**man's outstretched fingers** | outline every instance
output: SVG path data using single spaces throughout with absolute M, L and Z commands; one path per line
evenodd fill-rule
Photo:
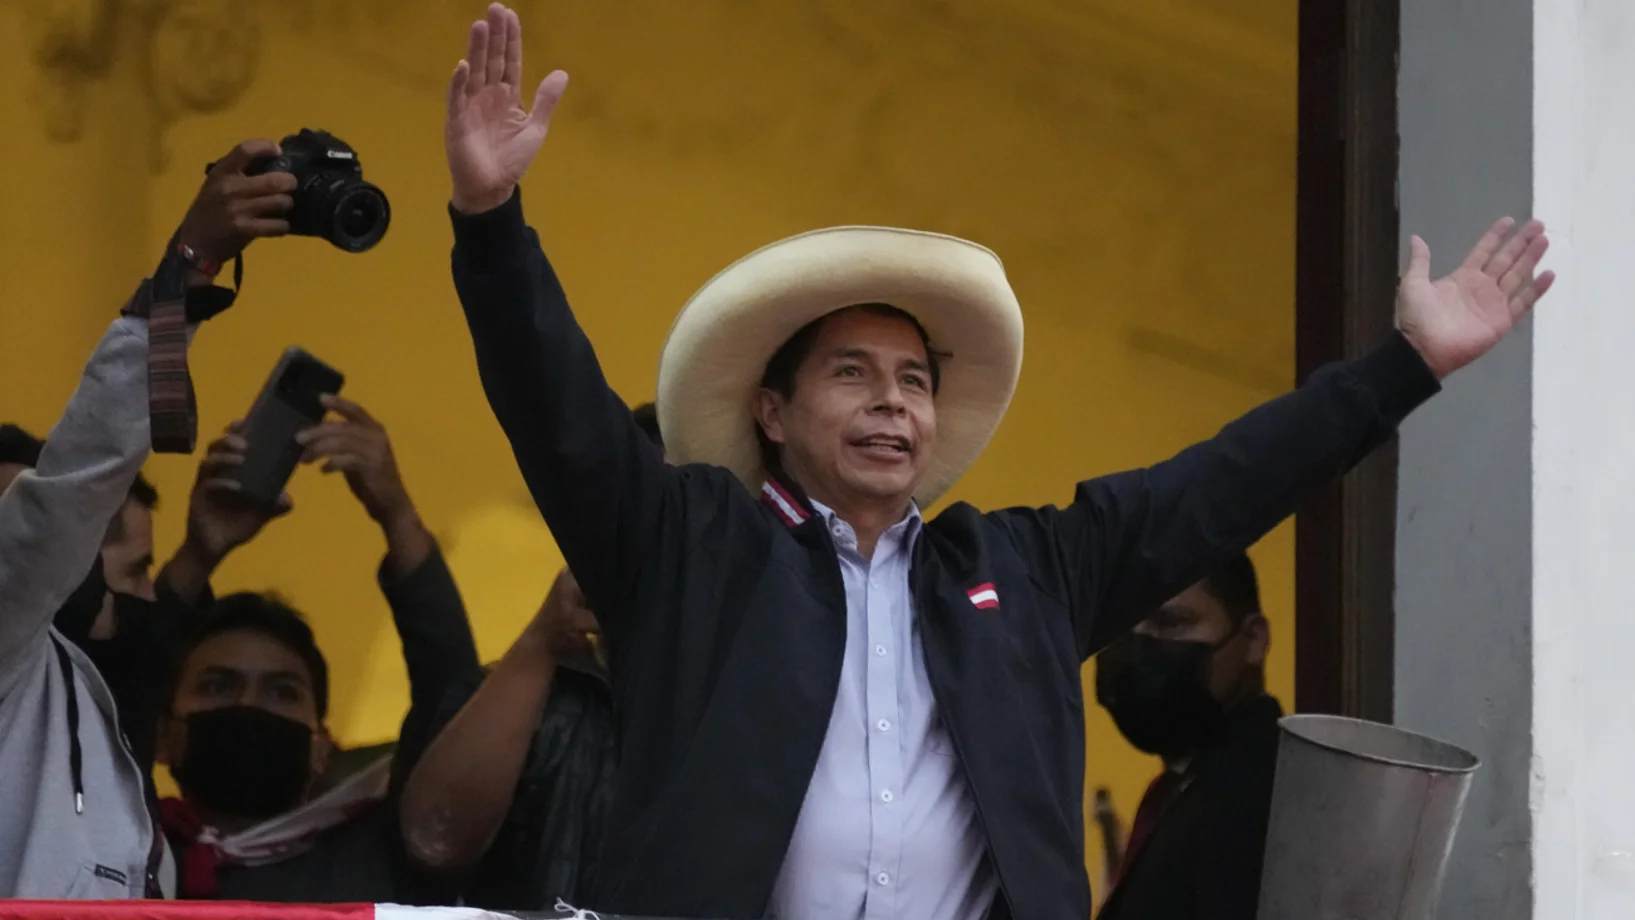
M 475 94 L 486 85 L 488 49 L 490 39 L 489 26 L 486 20 L 479 20 L 472 25 L 468 39 L 468 48 L 465 61 L 468 65 L 468 79 L 466 85 L 467 95 Z
M 1478 271 L 1482 271 L 1502 245 L 1514 224 L 1514 220 L 1509 217 L 1502 217 L 1491 226 L 1478 241 L 1461 265 L 1462 268 Z

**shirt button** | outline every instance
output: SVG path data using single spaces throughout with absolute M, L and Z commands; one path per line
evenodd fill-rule
M 883 732 L 890 730 L 891 724 L 889 720 L 881 719 L 877 723 L 878 729 Z
M 894 799 L 893 793 L 888 789 L 882 791 L 880 797 L 883 802 L 887 803 L 891 803 Z
M 889 874 L 885 872 L 880 872 L 876 877 L 877 883 L 883 886 L 885 885 L 889 885 L 891 878 Z
M 875 650 L 875 654 L 880 657 L 884 657 L 887 653 L 887 648 L 883 645 L 876 645 Z

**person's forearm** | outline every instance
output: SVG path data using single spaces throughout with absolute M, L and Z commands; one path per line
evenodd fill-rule
M 209 552 L 191 541 L 185 541 L 176 553 L 160 572 L 159 581 L 168 588 L 177 599 L 196 607 L 209 591 L 211 578 L 223 559 Z
M 385 574 L 392 578 L 402 578 L 420 567 L 431 554 L 436 543 L 411 504 L 380 522 L 387 545 L 385 564 Z
M 4 695 L 19 657 L 44 630 L 96 560 L 109 522 L 121 507 L 149 451 L 146 321 L 123 317 L 112 324 L 87 363 L 82 378 L 58 423 L 52 428 L 36 468 L 21 473 L 0 496 L 0 696 Z
M 401 644 L 410 687 L 411 715 L 440 708 L 453 689 L 481 684 L 483 674 L 471 628 L 459 590 L 431 535 L 417 524 L 388 539 L 391 546 L 378 574 L 379 585 L 390 607 Z
M 424 868 L 441 872 L 459 872 L 476 864 L 490 847 L 509 810 L 557 668 L 542 639 L 529 631 L 507 652 L 472 697 L 428 747 L 406 783 L 400 809 L 403 839 L 409 856 Z

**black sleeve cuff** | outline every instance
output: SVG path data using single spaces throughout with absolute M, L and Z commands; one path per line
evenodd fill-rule
M 236 299 L 236 291 L 215 285 L 188 287 L 185 302 L 186 321 L 188 325 L 199 325 L 230 308 Z
M 1394 331 L 1387 340 L 1350 364 L 1351 375 L 1375 398 L 1379 413 L 1394 427 L 1418 407 L 1440 391 L 1440 383 L 1419 353 L 1400 331 Z
M 455 237 L 455 257 L 474 272 L 486 274 L 497 272 L 523 263 L 534 245 L 523 216 L 520 185 L 505 203 L 488 211 L 470 215 L 459 213 L 450 204 L 449 211 Z
M 383 557 L 377 569 L 377 583 L 393 609 L 399 609 L 400 602 L 409 602 L 424 595 L 428 586 L 440 587 L 447 582 L 452 582 L 452 577 L 438 543 L 434 539 L 430 552 L 422 562 L 413 569 L 394 578 L 387 568 L 387 558 Z

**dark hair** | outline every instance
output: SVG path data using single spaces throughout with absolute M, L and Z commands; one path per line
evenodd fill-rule
M 1222 563 L 1201 582 L 1201 587 L 1219 602 L 1234 624 L 1239 625 L 1248 618 L 1262 613 L 1257 574 L 1253 563 L 1247 554 L 1241 552 Z
M 0 424 L 0 464 L 16 464 L 31 468 L 37 467 L 45 443 L 15 423 Z M 156 508 L 159 498 L 156 488 L 139 472 L 130 489 L 129 498 L 148 510 Z M 117 516 L 113 527 L 119 527 Z M 116 535 L 110 539 L 119 539 Z
M 834 317 L 853 311 L 904 321 L 912 325 L 919 336 L 926 352 L 933 396 L 940 389 L 941 360 L 948 357 L 934 348 L 928 333 L 918 319 L 906 310 L 884 303 L 865 303 L 835 310 L 807 323 L 782 344 L 769 360 L 763 373 L 761 386 L 777 393 L 786 400 L 793 397 L 797 373 L 811 353 L 824 325 Z M 756 430 L 765 470 L 772 472 L 782 471 L 777 448 L 758 424 Z
M 664 446 L 662 435 L 659 426 L 656 411 L 656 404 L 649 402 L 637 406 L 631 410 L 636 423 L 655 445 L 662 450 Z
M 139 472 L 129 491 L 129 500 L 134 501 L 142 507 L 148 510 L 154 510 L 159 502 L 159 495 L 155 487 Z
M 0 425 L 0 463 L 21 465 L 31 468 L 37 466 L 44 442 L 16 424 L 6 423 Z
M 200 625 L 194 630 L 176 656 L 168 699 L 173 699 L 186 661 L 201 644 L 215 636 L 242 631 L 258 633 L 283 645 L 296 654 L 307 667 L 319 719 L 327 718 L 329 691 L 327 664 L 316 644 L 312 630 L 300 613 L 274 592 L 238 592 L 217 599 Z

